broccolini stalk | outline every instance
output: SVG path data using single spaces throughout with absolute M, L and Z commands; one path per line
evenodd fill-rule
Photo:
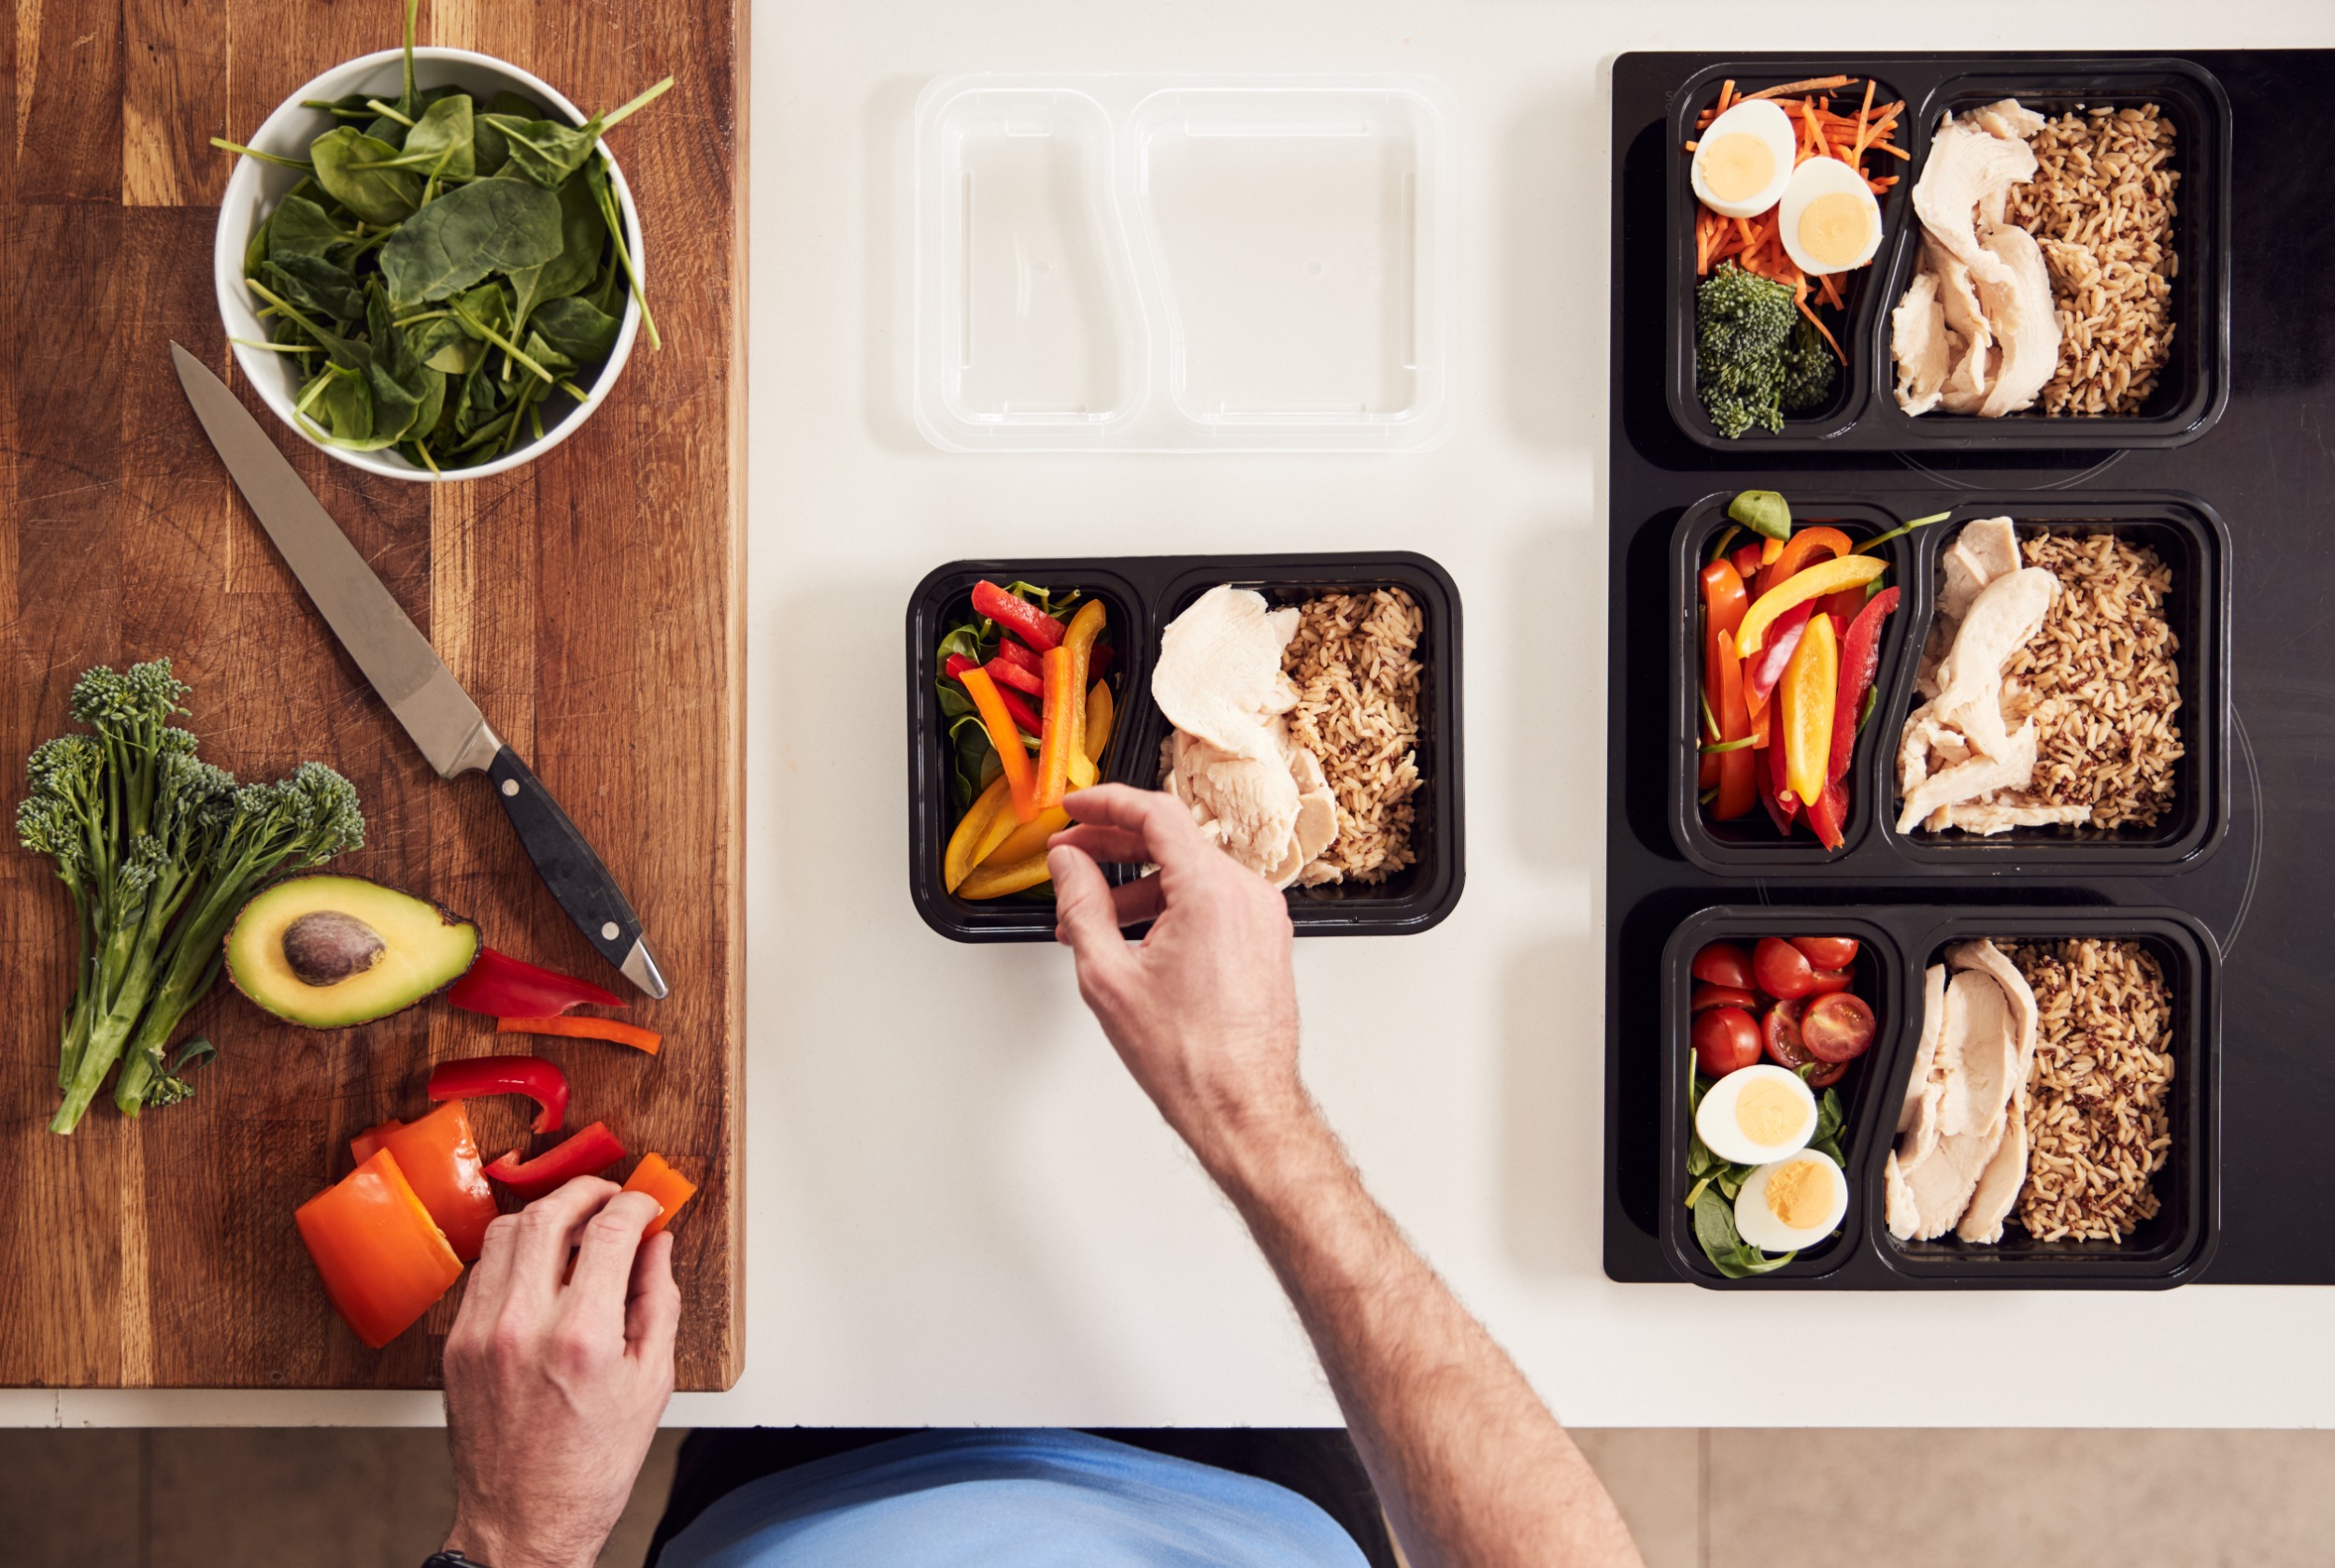
M 224 937 L 245 903 L 268 878 L 309 870 L 343 850 L 362 847 L 364 826 L 353 785 L 321 763 L 304 763 L 291 777 L 272 786 L 245 786 L 235 791 L 232 814 L 214 842 L 202 897 L 171 934 L 169 957 L 130 1047 L 113 1095 L 121 1112 L 134 1118 L 165 1080 L 164 1050 L 179 1021 L 214 982 L 222 963 Z

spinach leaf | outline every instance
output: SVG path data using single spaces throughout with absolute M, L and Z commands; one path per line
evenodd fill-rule
M 596 275 L 605 237 L 605 226 L 587 180 L 571 178 L 557 190 L 562 246 L 558 255 L 536 266 L 515 270 L 509 275 L 516 297 L 514 321 L 523 326 L 542 302 L 572 296 L 586 287 Z
M 453 376 L 464 373 L 487 352 L 483 341 L 470 337 L 458 320 L 447 314 L 405 329 L 412 356 L 432 368 Z
M 452 303 L 457 308 L 455 320 L 465 335 L 483 344 L 491 343 L 497 335 L 506 337 L 511 330 L 511 296 L 501 282 L 489 281 L 463 294 Z
M 387 294 L 377 281 L 366 291 L 365 310 L 371 351 L 365 371 L 373 406 L 373 429 L 368 439 L 384 447 L 402 439 L 414 423 L 434 381 L 442 383 L 441 374 L 423 365 L 412 355 L 406 336 L 394 327 L 393 313 Z
M 272 258 L 262 264 L 261 275 L 288 301 L 306 311 L 331 316 L 340 321 L 353 321 L 364 315 L 364 296 L 354 275 L 320 256 L 289 254 L 279 259 Z
M 560 206 L 554 193 L 525 182 L 497 178 L 463 185 L 431 203 L 399 228 L 379 250 L 379 264 L 392 297 L 401 306 L 446 298 L 494 274 L 539 264 L 557 255 L 561 245 Z
M 310 146 L 318 182 L 335 200 L 368 223 L 396 225 L 412 216 L 420 204 L 421 182 L 414 174 L 395 167 L 360 167 L 395 159 L 398 149 L 344 124 L 327 133 Z
M 507 143 L 511 169 L 546 188 L 557 188 L 582 168 L 604 133 L 670 89 L 675 78 L 668 77 L 616 110 L 594 116 L 577 128 L 545 118 L 527 119 L 504 112 L 486 115 Z
M 397 156 L 373 167 L 403 167 L 426 177 L 434 176 L 467 181 L 475 177 L 473 101 L 464 94 L 446 96 L 430 105 L 405 137 Z
M 1771 1257 L 1744 1242 L 1736 1229 L 1730 1206 L 1716 1190 L 1705 1190 L 1695 1203 L 1694 1221 L 1697 1239 L 1706 1256 L 1725 1278 L 1744 1278 L 1772 1272 L 1793 1261 L 1795 1251 Z
M 335 445 L 360 446 L 371 437 L 373 426 L 373 408 L 364 373 L 335 366 L 320 404 L 325 417 L 322 422 Z
M 576 365 L 591 364 L 605 358 L 614 347 L 620 329 L 620 321 L 578 297 L 549 300 L 537 309 L 531 323 L 532 331 Z
M 403 90 L 398 106 L 400 111 L 409 121 L 420 112 L 420 101 L 416 85 L 414 56 L 420 0 L 406 0 L 404 31 Z
M 280 201 L 265 228 L 267 243 L 265 257 L 280 263 L 289 257 L 324 258 L 333 248 L 355 243 L 358 236 L 337 226 L 319 203 L 296 192 Z M 258 271 L 256 264 L 247 264 L 247 272 Z

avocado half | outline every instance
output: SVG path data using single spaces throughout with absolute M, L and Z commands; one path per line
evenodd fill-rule
M 225 939 L 225 967 L 234 986 L 261 1008 L 288 1020 L 313 1029 L 336 1029 L 372 1021 L 406 1009 L 454 981 L 470 968 L 481 946 L 477 926 L 430 900 L 359 877 L 317 874 L 292 877 L 263 890 L 246 904 Z

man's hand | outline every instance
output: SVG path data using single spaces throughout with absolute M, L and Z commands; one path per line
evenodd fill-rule
M 1284 895 L 1203 838 L 1185 807 L 1164 793 L 1109 784 L 1069 795 L 1063 805 L 1078 824 L 1053 837 L 1047 863 L 1058 895 L 1058 939 L 1073 948 L 1081 993 L 1135 1079 L 1211 1173 L 1222 1181 L 1263 1149 L 1317 1119 L 1298 1072 L 1298 1015 L 1290 954 L 1291 926 Z M 1114 889 L 1104 879 L 1096 862 L 1156 863 L 1159 872 Z M 1141 945 L 1129 945 L 1118 927 L 1147 919 L 1154 923 Z
M 640 1240 L 660 1208 L 654 1200 L 597 1178 L 582 1177 L 490 1226 L 444 1355 L 445 1398 L 457 1494 L 456 1520 L 445 1545 L 493 1568 L 590 1568 L 624 1506 L 671 1393 L 679 1297 L 671 1272 L 671 1234 Z

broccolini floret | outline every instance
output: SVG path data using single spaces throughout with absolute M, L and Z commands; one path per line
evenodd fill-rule
M 69 1134 L 127 1049 L 130 1057 L 116 1085 L 115 1101 L 130 1116 L 153 1097 L 167 1037 L 216 977 L 225 932 L 249 894 L 277 873 L 305 870 L 363 840 L 354 789 L 334 770 L 310 763 L 277 785 L 240 785 L 225 771 L 197 759 L 195 736 L 171 723 L 187 691 L 164 660 L 133 665 L 125 674 L 102 667 L 86 672 L 74 689 L 70 710 L 94 733 L 60 737 L 36 748 L 27 761 L 28 793 L 16 814 L 22 847 L 53 859 L 73 905 L 77 929 L 75 988 L 61 1031 L 59 1082 L 64 1095 L 50 1130 Z
M 1808 316 L 1798 315 L 1782 355 L 1781 409 L 1786 416 L 1800 416 L 1818 411 L 1831 395 L 1839 365 L 1831 349 Z
M 1697 391 L 1720 435 L 1731 439 L 1755 427 L 1781 433 L 1786 353 L 1798 313 L 1790 288 L 1747 272 L 1730 261 L 1722 264 L 1697 290 Z

